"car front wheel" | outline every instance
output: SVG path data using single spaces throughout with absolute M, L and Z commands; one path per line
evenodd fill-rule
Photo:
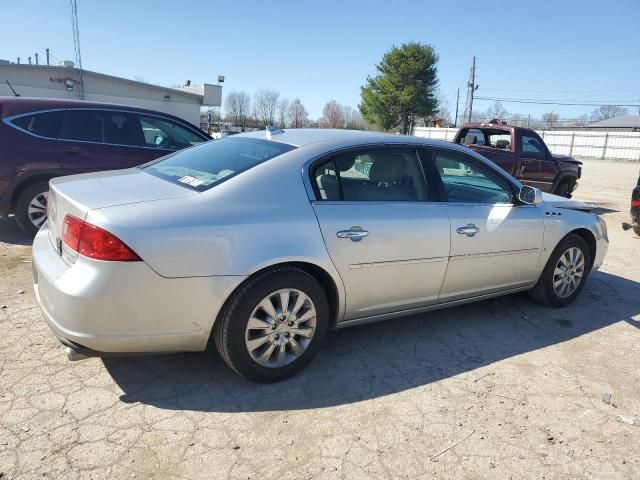
M 563 239 L 553 251 L 535 287 L 528 293 L 534 300 L 547 305 L 557 307 L 563 307 L 573 302 L 584 286 L 591 267 L 589 246 L 584 239 L 577 235 L 571 234 Z
M 290 377 L 299 371 L 313 358 L 325 335 L 329 321 L 328 302 L 324 291 L 318 282 L 309 274 L 296 268 L 282 267 L 265 272 L 250 280 L 231 297 L 215 324 L 213 333 L 216 346 L 223 359 L 231 368 L 244 377 L 257 382 L 274 382 Z

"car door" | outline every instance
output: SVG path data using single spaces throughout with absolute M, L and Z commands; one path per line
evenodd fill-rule
M 382 314 L 419 307 L 436 302 L 446 270 L 450 244 L 450 225 L 447 213 L 442 204 L 432 201 L 438 197 L 436 187 L 427 184 L 415 149 L 386 147 L 354 150 L 321 161 L 312 171 L 311 175 L 317 197 L 313 205 L 328 252 L 344 283 L 346 292 L 346 320 Z
M 556 175 L 556 163 L 541 138 L 533 132 L 523 132 L 519 137 L 520 141 L 521 163 L 520 178 L 523 183 L 539 188 L 544 191 L 551 192 Z
M 421 152 L 426 170 L 437 176 L 451 225 L 451 247 L 449 263 L 440 294 L 440 302 L 476 296 L 520 287 L 535 282 L 535 275 L 543 243 L 544 221 L 542 209 L 536 206 L 519 204 L 513 186 L 498 171 L 470 155 L 447 149 L 431 149 Z
M 142 151 L 145 161 L 149 161 L 185 148 L 197 145 L 209 140 L 204 134 L 199 134 L 193 130 L 170 119 L 159 115 L 154 115 L 143 113 L 132 113 L 130 116 L 135 137 L 137 142 L 144 147 Z
M 66 174 L 129 168 L 146 162 L 142 149 L 136 142 L 128 113 L 123 111 L 92 109 L 67 109 L 65 113 L 56 148 L 56 154 Z

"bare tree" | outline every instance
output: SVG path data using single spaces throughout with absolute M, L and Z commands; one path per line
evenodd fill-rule
M 550 129 L 555 128 L 559 126 L 559 115 L 553 111 L 551 112 L 547 112 L 542 115 L 542 127 L 546 129 Z
M 495 101 L 493 105 L 487 110 L 486 115 L 488 120 L 496 119 L 503 120 L 507 118 L 509 114 L 500 101 Z
M 586 126 L 590 123 L 587 115 L 580 115 L 582 116 L 576 118 L 569 122 L 568 122 L 567 126 L 584 127 Z
M 514 126 L 522 127 L 526 126 L 527 122 L 527 118 L 521 114 L 517 113 L 515 113 L 510 115 L 509 119 L 509 123 Z
M 239 124 L 242 126 L 243 132 L 246 126 L 246 120 L 250 112 L 251 104 L 251 98 L 249 94 L 241 90 L 238 94 L 238 99 L 237 103 Z
M 280 128 L 285 128 L 287 123 L 288 110 L 289 106 L 289 100 L 283 97 L 278 103 L 277 110 L 278 108 L 278 122 Z
M 325 128 L 343 128 L 345 123 L 344 107 L 334 100 L 331 100 L 324 105 L 323 112 L 323 116 L 322 123 Z
M 227 94 L 224 104 L 225 109 L 226 117 L 233 121 L 234 125 L 238 125 L 240 116 L 239 111 L 239 92 L 233 91 Z
M 603 105 L 591 113 L 591 121 L 600 121 L 629 114 L 627 108 L 614 105 Z
M 361 114 L 358 110 L 351 107 L 346 106 L 342 108 L 345 119 L 344 124 L 344 128 L 352 130 L 364 130 L 366 127 L 365 121 Z
M 304 106 L 298 98 L 296 98 L 290 103 L 288 110 L 288 117 L 291 128 L 301 128 L 306 127 L 309 121 L 308 117 L 308 113 Z
M 275 120 L 279 96 L 279 92 L 271 89 L 259 89 L 254 96 L 254 105 L 260 118 L 265 126 L 273 125 Z

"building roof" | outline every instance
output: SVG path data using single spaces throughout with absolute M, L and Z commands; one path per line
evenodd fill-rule
M 640 115 L 626 115 L 624 116 L 614 117 L 587 125 L 590 127 L 619 128 L 640 128 Z

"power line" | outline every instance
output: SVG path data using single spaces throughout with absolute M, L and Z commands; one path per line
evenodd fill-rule
M 518 103 L 531 104 L 552 105 L 575 106 L 592 106 L 596 107 L 605 106 L 634 107 L 638 107 L 640 105 L 640 101 L 635 103 L 575 103 L 556 101 L 521 99 L 498 98 L 490 97 L 482 97 L 476 96 L 474 99 L 479 100 L 498 101 L 508 103 Z
M 483 91 L 492 92 L 519 92 L 530 93 L 534 92 L 541 93 L 551 93 L 549 92 L 558 93 L 601 93 L 608 92 L 606 93 L 619 92 L 640 92 L 640 88 L 632 89 L 597 89 L 589 90 L 567 89 L 502 89 L 482 88 Z
M 629 103 L 640 102 L 640 99 L 636 100 L 635 99 L 621 100 L 605 100 L 587 99 L 583 100 L 567 99 L 548 99 L 520 97 L 499 97 L 507 101 L 511 100 L 518 101 L 529 101 L 552 102 L 584 102 L 593 102 L 609 104 L 622 103 Z

